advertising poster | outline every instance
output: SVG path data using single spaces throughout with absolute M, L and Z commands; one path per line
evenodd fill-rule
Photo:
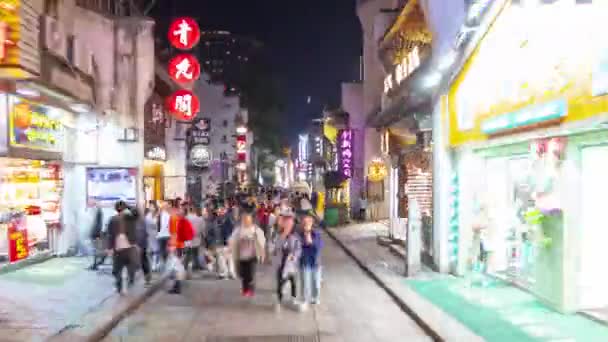
M 10 96 L 9 101 L 10 146 L 53 152 L 61 152 L 63 149 L 63 127 L 61 121 L 63 114 L 60 110 L 25 100 L 14 96 Z
M 25 222 L 23 217 L 18 219 L 14 219 L 10 222 L 7 230 L 9 245 L 9 262 L 15 262 L 27 258 L 29 254 L 28 243 L 27 231 L 25 227 Z
M 122 200 L 126 202 L 130 205 L 135 205 L 137 196 L 137 170 L 134 168 L 88 168 L 86 172 L 87 190 L 87 205 L 90 207 L 94 206 L 107 207 L 113 207 L 116 201 Z

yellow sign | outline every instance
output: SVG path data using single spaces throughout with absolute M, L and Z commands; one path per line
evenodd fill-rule
M 18 79 L 35 77 L 39 75 L 40 71 L 39 30 L 39 14 L 34 11 L 37 6 L 31 4 L 29 0 L 0 0 L 0 36 L 2 39 L 0 42 L 0 78 L 5 78 Z
M 388 174 L 388 170 L 386 165 L 385 164 L 382 160 L 373 160 L 370 164 L 368 168 L 368 179 L 373 182 L 379 182 L 384 180 Z
M 30 149 L 43 150 L 53 152 L 61 152 L 63 146 L 61 145 L 63 134 L 62 124 L 59 120 L 51 119 L 48 114 L 52 111 L 57 111 L 56 109 L 10 96 L 10 128 L 9 130 L 11 146 L 21 147 Z
M 482 127 L 496 123 L 498 117 L 536 115 L 528 112 L 533 108 L 561 100 L 567 102 L 567 108 L 560 120 L 566 122 L 581 120 L 608 111 L 608 97 L 603 96 L 602 84 L 608 76 L 608 68 L 602 66 L 602 55 L 608 55 L 608 40 L 601 35 L 603 22 L 601 13 L 607 13 L 606 5 L 587 4 L 579 5 L 565 1 L 559 1 L 551 5 L 527 6 L 507 4 L 458 76 L 448 94 L 448 113 L 451 145 L 459 145 L 469 142 L 489 139 L 488 130 Z

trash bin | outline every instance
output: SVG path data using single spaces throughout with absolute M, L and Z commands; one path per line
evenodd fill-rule
M 325 208 L 324 217 L 324 221 L 327 227 L 334 227 L 338 226 L 339 222 L 339 209 L 335 207 L 327 207 Z

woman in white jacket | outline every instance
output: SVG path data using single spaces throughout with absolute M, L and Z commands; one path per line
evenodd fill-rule
M 241 224 L 235 229 L 228 242 L 228 247 L 235 259 L 238 270 L 238 274 L 242 281 L 242 296 L 251 297 L 255 294 L 255 282 L 256 264 L 263 261 L 265 256 L 265 246 L 266 240 L 263 230 L 254 224 L 253 215 L 250 211 L 242 211 L 241 216 Z

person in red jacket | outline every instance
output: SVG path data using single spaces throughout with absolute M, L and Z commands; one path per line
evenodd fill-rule
M 187 264 L 187 260 L 193 257 L 192 245 L 192 241 L 194 237 L 194 229 L 190 221 L 186 218 L 187 210 L 187 206 L 182 206 L 175 215 L 171 240 L 177 256 L 181 261 L 182 265 Z M 176 278 L 170 293 L 178 294 L 181 293 L 181 280 Z

